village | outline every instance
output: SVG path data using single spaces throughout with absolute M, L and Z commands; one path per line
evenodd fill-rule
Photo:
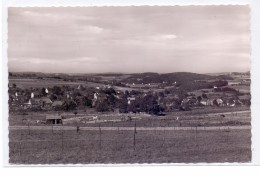
M 205 111 L 215 109 L 219 112 L 224 111 L 235 111 L 241 109 L 245 109 L 250 107 L 250 93 L 237 90 L 233 87 L 246 86 L 250 87 L 250 82 L 245 78 L 238 81 L 230 80 L 207 80 L 207 85 L 203 80 L 199 81 L 197 80 L 192 83 L 200 83 L 198 88 L 192 89 L 181 86 L 181 83 L 174 81 L 171 83 L 163 81 L 162 86 L 158 83 L 153 82 L 144 84 L 140 78 L 133 78 L 134 76 L 121 81 L 122 87 L 113 85 L 116 79 L 105 81 L 100 80 L 99 85 L 90 87 L 84 84 L 74 85 L 57 85 L 50 87 L 45 86 L 25 88 L 14 83 L 9 85 L 9 105 L 10 113 L 15 113 L 26 114 L 30 112 L 53 113 L 53 120 L 52 124 L 62 124 L 62 121 L 56 122 L 57 114 L 60 120 L 62 120 L 61 113 L 71 113 L 70 118 L 75 118 L 76 116 L 92 113 L 92 120 L 96 120 L 99 114 L 109 112 L 117 115 L 122 114 L 148 114 L 154 116 L 163 116 L 172 115 L 173 112 L 198 111 Z M 48 124 L 52 117 L 48 114 L 45 119 L 40 122 Z M 150 88 L 140 88 L 142 86 Z M 127 90 L 123 88 L 128 87 Z

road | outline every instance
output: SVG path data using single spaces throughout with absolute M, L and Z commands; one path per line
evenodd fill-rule
M 249 110 L 245 110 L 247 111 L 242 111 L 230 112 L 226 112 L 214 113 L 204 114 L 209 116 L 220 115 L 226 115 L 233 114 L 234 115 L 247 113 L 251 113 L 251 111 Z
M 151 131 L 158 130 L 156 131 L 173 130 L 217 130 L 246 130 L 251 129 L 251 126 L 247 125 L 242 125 L 244 126 L 220 126 L 200 127 L 136 127 L 137 132 L 138 131 L 148 131 L 153 130 Z M 74 130 L 78 129 L 74 126 L 28 126 L 9 126 L 9 130 L 29 130 L 27 129 L 34 130 Z M 101 130 L 110 131 L 116 131 L 121 130 L 126 131 L 130 131 L 135 129 L 134 127 L 101 127 Z M 99 130 L 99 127 L 80 127 L 80 130 L 84 130 L 97 131 Z

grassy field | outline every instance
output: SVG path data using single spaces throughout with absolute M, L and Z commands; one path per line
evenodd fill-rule
M 181 163 L 210 162 L 249 162 L 251 159 L 251 135 L 250 130 L 212 131 L 137 131 L 136 135 L 133 131 L 102 131 L 101 127 L 101 132 L 97 131 L 81 131 L 78 133 L 75 131 L 69 131 L 33 130 L 29 132 L 26 130 L 10 130 L 9 137 L 9 151 L 10 163 L 21 164 L 49 164 L 72 163 L 81 163 L 85 164 L 94 163 Z
M 239 92 L 246 93 L 250 93 L 251 92 L 250 87 L 251 86 L 238 85 L 236 86 L 230 86 L 230 87 L 235 89 L 239 91 Z
M 15 84 L 18 86 L 16 87 L 25 88 L 38 88 L 47 87 L 60 86 L 65 85 L 72 86 L 85 85 L 83 86 L 94 87 L 100 86 L 104 85 L 100 83 L 88 82 L 79 81 L 75 82 L 71 82 L 62 80 L 52 79 L 9 79 L 9 83 L 11 84 Z
M 88 126 L 93 127 L 133 127 L 136 122 L 137 127 L 176 127 L 180 126 L 184 127 L 197 126 L 229 126 L 250 125 L 251 121 L 250 112 L 239 113 L 239 111 L 234 112 L 228 111 L 230 113 L 225 114 L 224 119 L 220 114 L 214 112 L 227 112 L 226 110 L 216 111 L 212 109 L 210 110 L 214 113 L 200 113 L 199 111 L 185 112 L 168 113 L 166 116 L 155 116 L 147 114 L 125 114 L 113 112 L 109 113 L 99 113 L 91 111 L 86 112 L 82 111 L 78 111 L 78 115 L 74 115 L 72 112 L 62 113 L 64 117 L 64 125 L 73 126 L 79 125 L 84 127 Z M 43 123 L 36 123 L 37 120 L 46 121 L 46 115 L 53 114 L 58 114 L 57 112 L 48 112 L 28 112 L 26 116 L 19 113 L 10 113 L 9 118 L 9 126 L 14 126 L 35 125 L 46 125 Z M 131 116 L 133 121 L 126 121 L 120 119 L 127 118 L 127 116 Z M 93 116 L 97 116 L 100 118 L 94 122 L 92 118 Z

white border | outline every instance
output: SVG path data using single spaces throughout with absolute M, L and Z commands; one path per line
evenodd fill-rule
M 8 0 L 7 5 L 10 6 L 24 7 L 35 6 L 42 6 L 40 7 L 47 6 L 45 7 L 54 6 L 127 6 L 132 5 L 136 6 L 145 5 L 219 5 L 238 4 L 242 5 L 251 3 L 250 2 L 250 0 Z
M 251 44 L 252 48 L 251 67 L 252 81 L 252 107 L 251 105 L 252 113 L 252 158 L 252 162 L 250 165 L 260 165 L 260 118 L 258 117 L 260 113 L 260 90 L 260 84 L 259 79 L 260 71 L 256 68 L 260 66 L 260 55 L 259 51 L 260 45 L 260 1 L 256 0 L 206 0 L 177 0 L 173 1 L 169 0 L 131 0 L 125 1 L 121 0 L 94 0 L 96 1 L 82 0 L 4 0 L 2 6 L 3 14 L 2 18 L 3 22 L 3 32 L 3 46 L 1 72 L 2 75 L 0 91 L 2 92 L 2 99 L 0 107 L 1 111 L 2 111 L 1 124 L 3 127 L 1 135 L 2 142 L 1 147 L 1 154 L 5 157 L 4 162 L 1 164 L 7 167 L 8 163 L 8 142 L 8 119 L 7 121 L 8 113 L 8 108 L 7 104 L 8 97 L 7 92 L 8 88 L 7 69 L 7 6 L 20 7 L 26 7 L 39 6 L 43 7 L 52 6 L 112 6 L 145 5 L 229 5 L 227 4 L 241 5 L 250 4 L 251 8 L 251 32 L 252 40 Z M 226 165 L 248 165 L 250 164 L 241 164 L 234 163 L 230 164 L 223 164 Z M 222 164 L 209 164 L 212 165 L 224 165 Z M 166 166 L 161 166 L 161 168 L 166 169 Z M 188 165 L 186 164 L 177 164 L 180 165 Z M 204 164 L 195 164 L 198 165 L 206 165 Z

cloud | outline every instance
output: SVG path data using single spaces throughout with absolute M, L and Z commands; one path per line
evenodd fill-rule
M 177 36 L 172 34 L 165 34 L 161 35 L 158 35 L 153 38 L 156 40 L 172 40 L 177 38 Z
M 95 34 L 99 34 L 105 31 L 104 30 L 104 29 L 100 27 L 94 26 L 83 26 L 82 29 L 83 32 Z
M 241 71 L 248 70 L 250 66 L 250 15 L 249 6 L 231 6 L 188 6 L 150 7 L 146 6 L 134 7 L 79 7 L 21 8 L 16 7 L 9 8 L 8 27 L 8 43 L 9 69 L 13 71 L 17 70 L 28 71 L 37 69 L 47 72 L 51 71 L 72 72 L 141 72 L 152 71 L 163 72 L 186 71 L 202 72 L 223 71 Z M 56 64 L 60 68 L 54 68 Z

